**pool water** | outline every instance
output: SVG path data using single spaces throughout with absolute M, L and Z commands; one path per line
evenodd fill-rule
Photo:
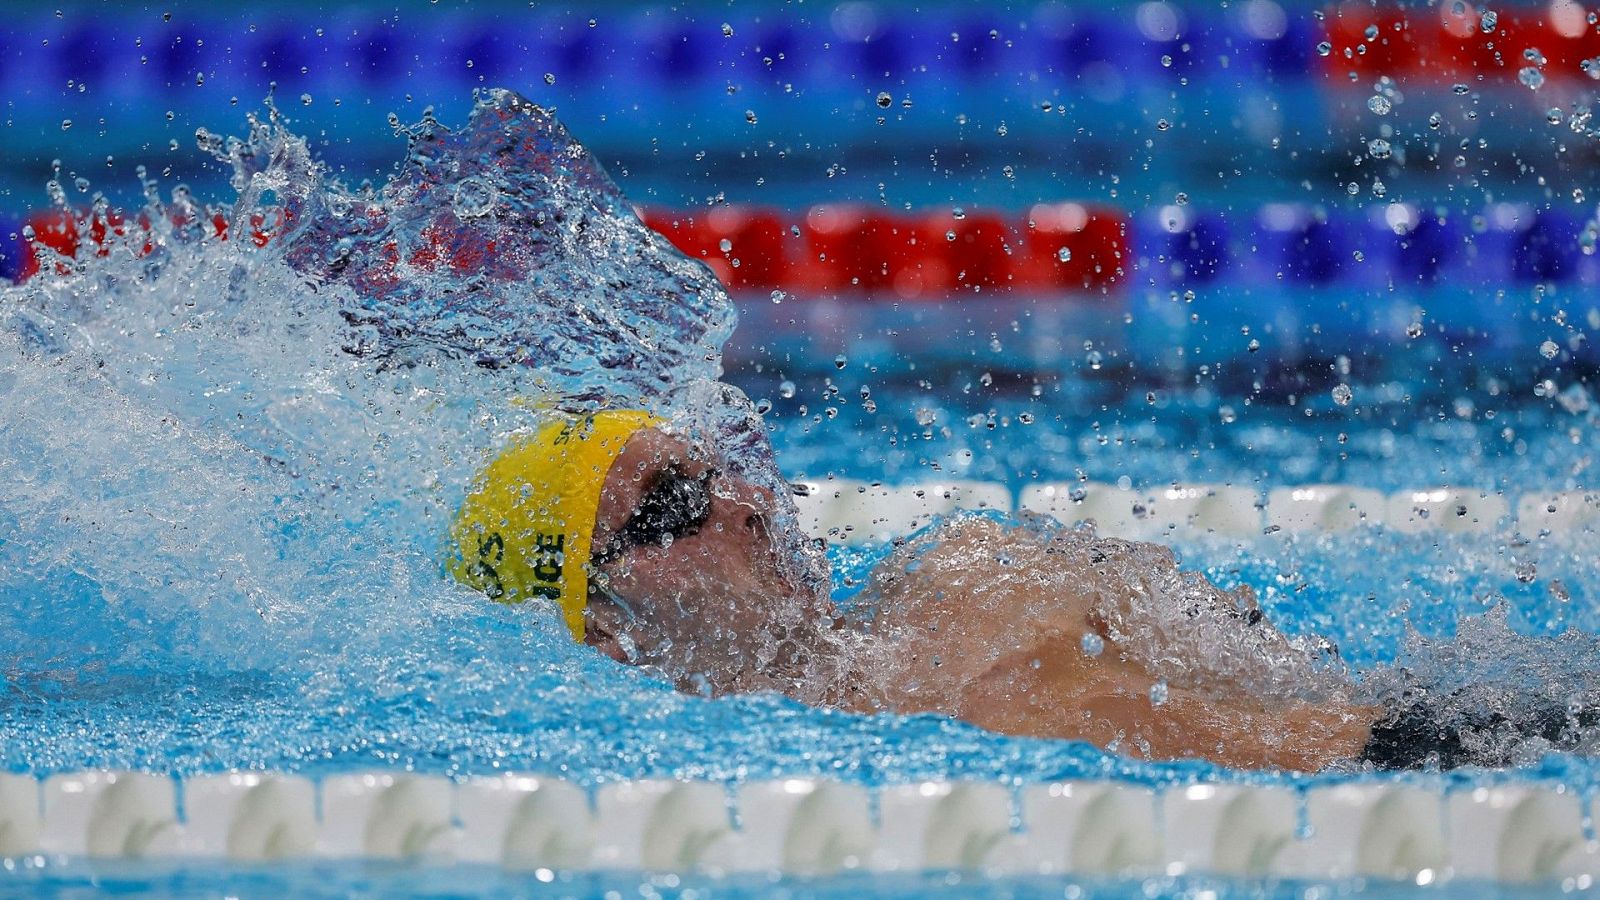
M 735 314 L 708 276 L 652 240 L 579 156 L 551 177 L 574 195 L 551 197 L 485 173 L 429 170 L 426 140 L 411 145 L 416 177 L 399 200 L 326 185 L 295 135 L 270 125 L 223 152 L 241 192 L 234 217 L 294 208 L 422 235 L 440 214 L 475 222 L 474 204 L 525 201 L 516 215 L 583 215 L 604 252 L 573 264 L 558 239 L 534 241 L 517 289 L 442 267 L 391 280 L 377 305 L 364 294 L 385 272 L 305 275 L 309 264 L 352 255 L 346 242 L 314 231 L 260 248 L 170 232 L 152 258 L 122 248 L 7 291 L 0 366 L 0 770 L 39 775 L 90 767 L 188 774 L 247 769 L 323 775 L 376 768 L 463 777 L 516 771 L 557 775 L 586 786 L 650 777 L 743 781 L 810 774 L 873 786 L 922 779 L 977 779 L 1015 786 L 1080 777 L 1162 785 L 1198 780 L 1315 785 L 1354 777 L 1348 770 L 1309 777 L 1130 759 L 1081 743 L 1004 737 L 937 716 L 847 715 L 768 695 L 703 699 L 574 645 L 554 620 L 491 604 L 441 577 L 437 538 L 479 452 L 523 415 L 508 398 L 543 382 L 706 397 Z M 1086 479 L 1143 489 L 1180 481 L 1271 488 L 1328 481 L 1392 491 L 1446 485 L 1507 494 L 1591 488 L 1599 417 L 1590 349 L 1546 356 L 1554 318 L 1582 324 L 1595 308 L 1585 296 L 1467 284 L 1330 316 L 1327 329 L 1273 317 L 1319 297 L 1293 288 L 1213 289 L 1190 300 L 1144 285 L 1100 306 L 1065 306 L 1048 297 L 849 307 L 818 298 L 742 296 L 724 375 L 762 409 L 783 477 L 906 482 L 959 477 L 1024 487 Z M 1225 587 L 1249 585 L 1285 631 L 1327 636 L 1356 673 L 1448 690 L 1477 683 L 1489 698 L 1595 699 L 1600 539 L 1593 530 L 1530 534 L 1511 526 L 1476 535 L 1377 529 L 1336 534 L 1175 535 L 1181 559 Z M 697 883 L 600 874 L 539 877 L 349 865 L 273 868 L 75 864 L 11 867 L 12 883 L 50 892 L 257 893 L 386 892 L 827 896 L 964 894 L 970 876 Z M 1020 896 L 1330 896 L 1354 887 L 1160 879 L 1136 885 L 1055 879 L 983 885 Z M 1528 746 L 1512 770 L 1454 774 L 1462 783 L 1557 782 L 1592 796 L 1600 771 L 1591 755 Z M 1396 327 L 1418 303 L 1444 310 L 1472 299 L 1511 315 L 1485 337 L 1449 317 L 1415 337 Z M 833 547 L 834 590 L 845 598 L 883 547 Z M 546 368 L 485 365 L 485 349 L 529 360 Z M 611 366 L 586 366 L 595 332 Z M 1453 895 L 1500 894 L 1500 887 L 1454 884 Z
M 1028 877 L 996 878 L 957 873 L 843 875 L 822 879 L 747 877 L 721 878 L 623 873 L 509 873 L 502 870 L 465 866 L 433 869 L 368 863 L 259 866 L 188 864 L 178 868 L 154 863 L 117 863 L 50 867 L 16 877 L 16 883 L 53 896 L 156 895 L 180 897 L 226 895 L 244 898 L 283 896 L 323 897 L 403 895 L 437 897 L 555 897 L 634 896 L 668 898 L 777 898 L 936 897 L 1002 896 L 1020 899 L 1070 897 L 1094 900 L 1141 897 L 1169 897 L 1178 900 L 1232 900 L 1236 898 L 1303 898 L 1307 896 L 1417 896 L 1417 887 L 1359 881 L 1329 884 L 1290 881 L 1246 882 L 1190 876 L 1154 878 L 1131 884 L 1122 880 Z M 1470 900 L 1548 896 L 1549 887 L 1524 887 L 1454 881 L 1449 896 Z

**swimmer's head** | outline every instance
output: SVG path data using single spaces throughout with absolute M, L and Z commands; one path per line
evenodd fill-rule
M 679 681 L 680 687 L 712 692 L 761 688 L 790 689 L 835 621 L 825 574 L 808 566 L 817 549 L 801 534 L 789 500 L 733 471 L 720 448 L 654 427 L 636 433 L 610 470 L 596 516 L 590 641 L 617 659 L 657 666 Z
M 484 468 L 471 488 L 451 528 L 450 570 L 458 579 L 481 590 L 497 601 L 513 604 L 539 598 L 556 603 L 575 638 L 584 640 L 592 539 L 596 517 L 609 470 L 634 434 L 661 421 L 658 417 L 635 409 L 576 416 L 558 415 L 531 435 L 512 443 Z
M 666 430 L 664 421 L 641 412 L 613 411 L 551 423 L 501 454 L 481 473 L 452 528 L 452 571 L 461 579 L 508 603 L 537 597 L 556 601 L 574 635 L 619 660 L 657 665 L 689 687 L 761 686 L 760 675 L 791 669 L 832 623 L 833 611 L 813 563 L 816 552 L 799 533 L 793 511 L 779 495 L 734 473 L 717 447 Z

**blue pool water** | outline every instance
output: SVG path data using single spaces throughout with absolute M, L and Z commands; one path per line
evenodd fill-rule
M 941 897 L 1000 896 L 1025 900 L 1068 897 L 1096 900 L 1135 897 L 1170 897 L 1176 900 L 1232 900 L 1243 897 L 1300 900 L 1308 896 L 1416 897 L 1420 892 L 1414 886 L 1361 882 L 1328 885 L 1293 881 L 1260 883 L 1198 877 L 1156 878 L 1133 884 L 1118 880 L 1023 877 L 997 879 L 958 873 L 846 875 L 824 879 L 708 878 L 671 875 L 644 876 L 622 873 L 520 875 L 474 867 L 429 870 L 408 866 L 368 864 L 291 865 L 270 867 L 187 865 L 178 870 L 160 864 L 117 864 L 54 867 L 17 876 L 17 884 L 56 896 L 99 896 L 105 894 L 183 896 L 213 896 L 219 893 L 245 898 L 284 896 L 324 897 L 401 895 L 439 897 L 561 897 L 630 896 L 670 898 L 729 898 L 768 897 L 824 900 L 865 897 Z M 1548 886 L 1522 887 L 1456 881 L 1449 886 L 1449 896 L 1469 900 L 1533 898 L 1550 895 Z
M 423 293 L 402 293 L 376 310 L 335 282 L 303 286 L 274 251 L 174 239 L 170 253 L 153 265 L 112 253 L 75 278 L 37 281 L 15 291 L 6 395 L 10 537 L 4 542 L 7 641 L 4 758 L 8 770 L 40 773 L 90 766 L 193 772 L 256 767 L 322 773 L 378 764 L 459 776 L 509 769 L 559 773 L 587 784 L 648 775 L 739 779 L 808 772 L 870 783 L 947 775 L 1016 781 L 1110 775 L 1158 782 L 1192 777 L 1281 778 L 1214 771 L 1205 763 L 1137 763 L 1078 744 L 1005 738 L 934 717 L 863 717 L 809 709 L 769 696 L 702 701 L 573 646 L 539 617 L 490 605 L 438 579 L 436 522 L 460 487 L 486 415 L 513 416 L 500 401 L 526 377 L 588 378 L 581 347 L 546 369 L 489 370 L 455 350 L 461 331 L 410 323 Z M 1324 371 L 1342 347 L 1326 340 L 1314 361 L 1221 348 L 1186 371 L 1140 363 L 1142 340 L 1127 315 L 1104 311 L 1095 325 L 1117 373 L 1077 352 L 998 381 L 983 355 L 913 364 L 884 329 L 877 350 L 798 377 L 793 394 L 750 363 L 729 376 L 773 405 L 769 418 L 785 475 L 904 479 L 951 472 L 1012 485 L 1085 476 L 1156 486 L 1175 479 L 1227 481 L 1259 489 L 1329 479 L 1382 488 L 1441 483 L 1514 491 L 1586 485 L 1596 413 L 1535 396 L 1529 388 L 1547 360 L 1488 354 L 1459 364 L 1424 337 L 1390 355 L 1371 347 L 1349 360 L 1350 374 Z M 1381 532 L 1315 538 L 1280 535 L 1180 541 L 1182 558 L 1226 586 L 1250 584 L 1288 631 L 1325 633 L 1358 670 L 1404 657 L 1444 683 L 1505 659 L 1508 675 L 1585 688 L 1592 642 L 1575 632 L 1551 644 L 1527 636 L 1593 629 L 1594 535 L 1409 535 Z M 263 186 L 291 204 L 348 203 L 294 169 L 261 168 L 262 153 L 237 153 L 248 204 Z M 492 336 L 536 326 L 558 331 L 567 296 L 537 286 L 507 296 L 528 312 L 473 326 Z M 703 286 L 654 343 L 727 330 L 717 291 Z M 692 352 L 662 351 L 687 391 L 710 373 Z M 1534 771 L 1588 783 L 1588 759 L 1556 756 Z M 428 221 L 440 208 L 406 189 L 391 216 Z M 441 322 L 477 320 L 472 293 L 447 301 Z M 290 258 L 332 246 L 314 229 L 292 246 Z M 644 385 L 625 351 L 612 384 Z M 557 261 L 545 278 L 579 288 L 578 272 Z M 970 331 L 957 307 L 925 326 Z M 1354 384 L 1351 406 L 1328 399 L 1333 379 Z M 297 159 L 292 135 L 262 132 L 288 159 Z M 1507 628 L 1474 618 L 1503 603 Z M 459 208 L 464 188 L 446 179 L 438 190 Z M 1582 392 L 1582 380 L 1556 366 L 1548 374 Z M 351 328 L 378 350 L 350 353 Z M 665 255 L 658 276 L 686 284 Z M 842 580 L 854 551 L 833 551 Z M 426 282 L 450 298 L 450 274 Z M 1223 339 L 1198 325 L 1184 339 Z
M 524 419 L 510 397 L 550 386 L 622 389 L 701 401 L 710 426 L 757 444 L 743 401 L 711 384 L 734 314 L 721 290 L 632 221 L 579 157 L 550 181 L 572 193 L 429 164 L 476 146 L 414 144 L 400 194 L 378 197 L 326 186 L 293 135 L 265 127 L 233 153 L 241 214 L 272 205 L 363 225 L 309 231 L 263 249 L 170 236 L 170 246 L 149 260 L 117 250 L 74 275 L 8 288 L 0 357 L 0 770 L 38 774 L 96 767 L 188 774 L 245 768 L 326 774 L 378 767 L 463 777 L 509 771 L 557 774 L 587 786 L 646 776 L 740 781 L 805 773 L 872 785 L 929 778 L 970 778 L 1016 785 L 1068 778 L 1326 783 L 1351 773 L 1298 776 L 1129 760 L 1082 743 L 1008 738 L 934 716 L 848 715 L 765 695 L 703 700 L 574 645 L 554 620 L 491 604 L 440 576 L 438 536 L 481 451 Z M 1454 327 L 1370 339 L 1369 329 L 1275 331 L 1253 352 L 1239 324 L 1303 300 L 1286 290 L 1197 297 L 1195 318 L 1167 316 L 1168 296 L 1134 289 L 1124 306 L 1067 312 L 1043 299 L 861 311 L 824 329 L 806 328 L 805 299 L 747 299 L 725 377 L 764 409 L 782 475 L 907 481 L 956 475 L 1022 486 L 1083 477 L 1144 487 L 1182 480 L 1274 487 L 1330 480 L 1389 490 L 1444 484 L 1511 493 L 1590 486 L 1600 411 L 1591 398 L 1593 357 L 1542 355 L 1552 305 L 1580 324 L 1595 306 L 1582 296 L 1517 300 L 1518 323 L 1465 350 Z M 1594 697 L 1600 541 L 1594 533 L 1460 535 L 1377 532 L 1182 538 L 1176 551 L 1223 586 L 1251 585 L 1285 631 L 1328 636 L 1354 671 L 1448 688 L 1475 682 L 1501 699 L 1549 692 Z M 16 877 L 63 894 L 98 888 L 205 893 L 222 883 L 267 894 L 332 878 L 345 890 L 457 893 L 627 891 L 911 895 L 964 892 L 960 878 L 792 883 L 654 884 L 599 875 L 548 885 L 480 873 L 397 873 L 373 866 L 272 870 L 51 865 Z M 484 197 L 514 207 L 527 242 L 507 258 L 543 267 L 511 287 L 439 269 L 411 275 L 375 304 L 368 293 L 387 224 L 414 240 L 442 215 L 475 222 Z M 1538 780 L 1594 792 L 1600 770 L 1587 754 L 1545 754 L 1533 746 L 1514 770 L 1457 773 L 1462 781 Z M 1019 880 L 1014 895 L 1253 894 L 1254 888 L 1201 881 L 1071 885 Z M 832 549 L 836 590 L 883 549 Z M 537 230 L 557 213 L 589 223 L 578 263 L 570 232 Z

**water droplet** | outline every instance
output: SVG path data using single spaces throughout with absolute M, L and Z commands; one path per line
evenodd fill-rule
M 1428 124 L 1430 129 L 1437 130 L 1442 126 L 1442 116 L 1436 112 L 1430 114 L 1428 118 Z
M 747 109 L 745 112 L 745 118 L 748 124 L 756 124 L 757 120 L 756 114 L 753 110 Z
M 1545 76 L 1537 67 L 1533 66 L 1522 67 L 1518 74 L 1518 80 L 1523 84 L 1533 90 L 1538 90 L 1545 83 Z
M 1331 392 L 1332 398 L 1337 405 L 1341 406 L 1347 406 L 1352 402 L 1353 396 L 1353 390 L 1349 385 L 1342 383 L 1335 386 Z
M 1017 417 L 1018 422 L 1023 425 L 1031 425 L 1035 420 L 1033 413 L 1024 412 L 1020 412 Z
M 1560 350 L 1559 346 L 1554 341 L 1546 340 L 1539 346 L 1539 352 L 1542 357 L 1548 360 L 1553 359 L 1559 354 Z
M 1259 351 L 1261 347 L 1260 340 L 1252 338 L 1247 345 L 1248 352 L 1254 353 Z
M 787 294 L 782 290 L 773 290 L 771 293 L 771 299 L 774 304 L 780 304 L 787 298 Z
M 1166 682 L 1164 680 L 1155 682 L 1149 689 L 1149 697 L 1150 701 L 1153 706 L 1161 706 L 1167 702 L 1169 695 L 1169 689 Z
M 1537 565 L 1532 561 L 1524 560 L 1515 562 L 1514 570 L 1514 574 L 1517 581 L 1524 584 L 1529 584 L 1536 580 L 1537 576 Z
M 554 85 L 556 82 L 556 74 L 548 72 L 543 75 L 544 81 L 547 85 Z
M 721 26 L 721 32 L 726 37 L 731 37 L 734 35 L 734 31 L 733 27 L 730 23 L 724 22 Z
M 1082 637 L 1080 641 L 1080 647 L 1083 653 L 1092 658 L 1097 657 L 1104 651 L 1104 641 L 1098 634 L 1091 632 L 1086 632 Z
M 1327 57 L 1332 53 L 1333 45 L 1328 41 L 1325 40 L 1318 43 L 1316 48 L 1317 52 L 1320 56 Z
M 1470 89 L 1469 85 L 1465 83 L 1455 83 L 1452 87 L 1453 92 L 1457 95 L 1464 95 L 1468 93 Z
M 793 398 L 796 393 L 796 386 L 794 382 L 790 380 L 784 380 L 779 386 L 779 394 L 781 398 L 788 399 Z
M 1064 263 L 1069 262 L 1072 258 L 1072 253 L 1070 248 L 1064 246 L 1059 248 L 1056 255 L 1059 261 Z
M 1367 41 L 1374 41 L 1379 35 L 1379 30 L 1377 24 L 1369 24 L 1365 29 L 1363 33 Z
M 72 127 L 73 123 L 71 119 L 64 119 L 61 123 L 61 130 L 66 131 Z
M 1389 114 L 1392 108 L 1392 104 L 1389 98 L 1381 95 L 1374 95 L 1369 98 L 1367 105 L 1370 111 L 1380 116 Z
M 1175 204 L 1181 206 L 1186 205 L 1189 201 L 1189 197 L 1186 192 L 1179 192 L 1174 196 Z
M 847 355 L 840 353 L 834 358 L 834 362 L 836 369 L 843 369 L 848 363 Z
M 1564 118 L 1564 114 L 1562 110 L 1558 108 L 1552 107 L 1546 112 L 1546 119 L 1549 124 L 1554 125 L 1560 125 Z
M 1484 12 L 1480 20 L 1480 28 L 1483 33 L 1490 33 L 1494 31 L 1497 25 L 1498 19 L 1498 13 L 1492 9 Z
M 1171 55 L 1167 54 L 1163 54 L 1160 59 L 1160 62 L 1163 67 L 1170 68 L 1173 63 L 1173 59 Z
M 726 253 L 731 252 L 733 246 L 732 241 L 728 238 L 725 237 L 720 240 L 718 245 L 721 252 Z
M 1233 407 L 1224 405 L 1220 407 L 1218 411 L 1220 420 L 1224 424 L 1232 424 L 1237 421 L 1237 414 Z
M 1376 138 L 1368 141 L 1368 154 L 1375 159 L 1386 159 L 1390 157 L 1392 153 L 1390 142 L 1381 138 Z
M 302 93 L 300 100 L 303 106 L 310 106 L 313 102 L 312 96 L 308 93 Z
M 764 415 L 771 411 L 772 407 L 772 402 L 767 398 L 761 398 L 755 402 L 755 410 L 759 415 Z
M 469 177 L 462 180 L 455 186 L 453 200 L 457 213 L 464 218 L 475 218 L 489 214 L 498 202 L 498 189 L 480 177 Z
M 956 233 L 952 230 L 948 230 L 945 235 L 947 241 L 953 242 L 956 238 Z
M 892 96 L 887 92 L 879 92 L 876 97 L 876 103 L 879 108 L 888 109 L 892 104 Z
M 1170 129 L 1171 124 L 1166 118 L 1160 118 L 1156 124 L 1157 130 L 1164 132 Z
M 1423 327 L 1420 323 L 1414 322 L 1406 326 L 1406 334 L 1409 338 L 1414 339 L 1421 337 L 1424 331 Z
M 1102 354 L 1098 351 L 1091 351 L 1086 355 L 1086 360 L 1092 370 L 1098 370 L 1102 367 L 1103 359 Z

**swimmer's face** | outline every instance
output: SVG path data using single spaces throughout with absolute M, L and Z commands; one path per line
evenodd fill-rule
M 597 582 L 605 588 L 591 596 L 590 617 L 592 640 L 617 658 L 657 664 L 699 687 L 719 690 L 751 685 L 742 676 L 787 677 L 802 662 L 832 623 L 833 611 L 821 586 L 802 584 L 789 558 L 794 536 L 775 534 L 778 497 L 722 470 L 713 454 L 659 430 L 645 429 L 634 435 L 609 472 L 599 508 L 593 542 Z

